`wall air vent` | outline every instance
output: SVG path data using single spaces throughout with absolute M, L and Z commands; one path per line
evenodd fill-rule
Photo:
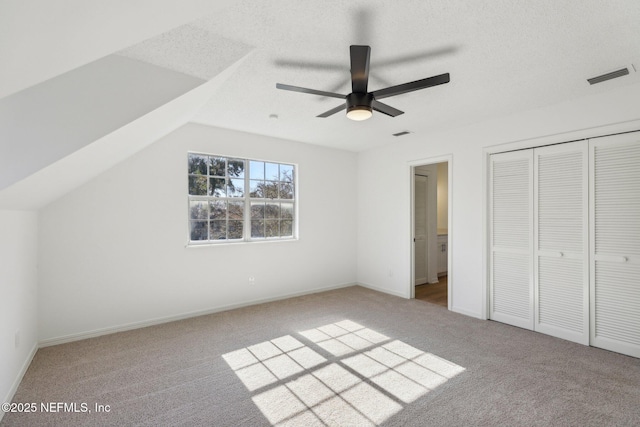
M 616 78 L 624 76 L 629 74 L 629 69 L 626 67 L 621 69 L 607 73 L 602 75 L 587 79 L 590 85 L 599 83 Z
M 411 133 L 408 131 L 401 131 L 403 132 L 399 132 L 391 135 L 393 135 L 393 136 L 397 137 L 409 134 Z

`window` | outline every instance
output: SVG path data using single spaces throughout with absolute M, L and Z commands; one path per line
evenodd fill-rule
M 203 154 L 189 153 L 188 158 L 189 239 L 192 244 L 205 243 L 286 239 L 295 238 L 295 165 Z

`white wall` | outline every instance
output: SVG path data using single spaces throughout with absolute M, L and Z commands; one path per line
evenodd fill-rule
M 14 392 L 36 349 L 37 339 L 37 213 L 33 212 L 0 210 L 0 403 L 11 401 Z M 19 339 L 16 345 L 16 333 Z M 4 413 L 0 412 L 0 420 Z
M 188 124 L 41 210 L 39 223 L 40 231 L 40 339 L 48 344 L 117 328 L 260 300 L 330 288 L 356 282 L 356 157 L 354 153 L 193 124 Z M 194 151 L 294 163 L 299 164 L 299 241 L 244 244 L 234 244 L 187 248 L 187 151 Z M 249 275 L 256 277 L 255 285 L 248 285 Z
M 410 182 L 411 178 L 409 163 L 452 154 L 454 158 L 449 165 L 453 173 L 451 182 L 453 214 L 449 228 L 452 256 L 452 310 L 484 318 L 486 306 L 486 293 L 483 287 L 484 264 L 483 255 L 484 147 L 516 141 L 555 135 L 558 141 L 572 136 L 570 132 L 592 128 L 585 133 L 597 134 L 599 126 L 621 123 L 608 129 L 630 130 L 625 122 L 640 119 L 640 84 L 607 92 L 470 126 L 430 135 L 410 134 L 402 142 L 360 153 L 358 161 L 358 282 L 392 294 L 409 296 L 411 283 L 410 276 Z

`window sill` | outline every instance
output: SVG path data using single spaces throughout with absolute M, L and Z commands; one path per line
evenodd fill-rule
M 188 249 L 193 248 L 207 248 L 221 246 L 226 246 L 249 245 L 260 244 L 281 243 L 285 243 L 298 242 L 300 238 L 290 238 L 286 239 L 259 240 L 245 241 L 226 242 L 212 243 L 187 243 L 184 247 Z

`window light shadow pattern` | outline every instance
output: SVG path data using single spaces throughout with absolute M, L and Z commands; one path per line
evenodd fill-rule
M 252 400 L 272 425 L 285 426 L 341 426 L 346 425 L 369 426 L 379 425 L 403 409 L 403 405 L 410 403 L 462 372 L 465 368 L 348 320 L 345 320 L 297 333 L 298 338 L 288 335 L 246 347 L 223 355 L 225 361 L 252 394 Z

